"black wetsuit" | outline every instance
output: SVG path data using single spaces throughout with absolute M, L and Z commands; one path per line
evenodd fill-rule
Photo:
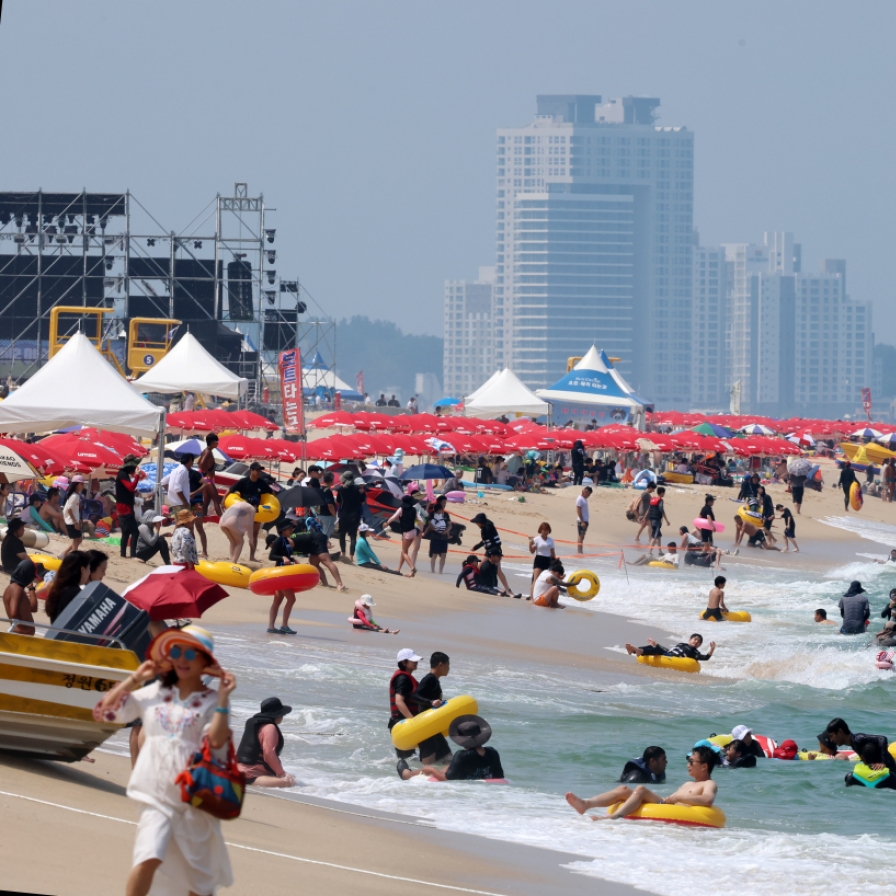
M 456 753 L 445 773 L 448 780 L 480 780 L 485 779 L 504 778 L 504 773 L 498 753 L 493 747 L 484 746 L 485 755 L 481 756 L 475 749 L 461 750 Z
M 438 678 L 430 672 L 424 676 L 411 696 L 410 699 L 417 703 L 421 711 L 432 708 L 432 703 L 437 700 L 443 700 L 442 689 Z M 433 756 L 436 762 L 451 756 L 451 749 L 445 737 L 441 734 L 437 734 L 421 742 L 418 746 L 419 753 L 421 760 L 425 757 Z
M 757 763 L 756 762 L 757 756 L 750 754 L 740 756 L 732 762 L 729 762 L 728 767 L 733 769 L 738 768 L 755 768 Z M 762 757 L 764 758 L 764 753 L 762 753 Z
M 642 758 L 637 758 L 626 762 L 619 780 L 620 783 L 633 784 L 658 784 L 665 782 L 665 771 L 657 775 L 651 772 L 647 764 Z
M 841 469 L 838 483 L 843 490 L 845 505 L 848 509 L 851 487 L 857 480 L 854 470 L 850 467 L 845 467 Z
M 705 661 L 711 658 L 711 654 L 702 654 L 694 647 L 686 642 L 681 642 L 673 648 L 668 649 L 658 644 L 656 646 L 650 645 L 642 648 L 642 655 L 651 655 L 689 658 L 701 661 Z

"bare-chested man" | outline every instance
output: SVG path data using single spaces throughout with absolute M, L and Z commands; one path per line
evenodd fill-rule
M 717 576 L 714 580 L 714 586 L 709 593 L 706 610 L 702 614 L 701 618 L 706 619 L 715 619 L 718 621 L 723 621 L 723 613 L 729 612 L 724 599 L 724 590 L 727 579 L 723 576 Z
M 59 505 L 59 501 L 60 491 L 58 487 L 50 487 L 47 492 L 47 496 L 46 500 L 39 510 L 40 517 L 51 526 L 60 534 L 66 534 L 62 510 Z
M 622 803 L 617 809 L 605 816 L 591 816 L 594 822 L 603 818 L 612 819 L 624 817 L 635 811 L 642 805 L 651 803 L 709 807 L 713 805 L 717 792 L 717 784 L 711 780 L 712 769 L 717 763 L 716 754 L 708 747 L 696 746 L 687 760 L 688 773 L 694 780 L 683 785 L 670 796 L 663 798 L 641 785 L 632 788 L 622 785 L 606 793 L 587 799 L 582 799 L 571 793 L 566 793 L 566 800 L 580 815 L 593 808 L 603 808 Z

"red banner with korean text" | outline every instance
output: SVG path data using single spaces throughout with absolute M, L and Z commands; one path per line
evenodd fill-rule
M 284 432 L 305 436 L 305 428 L 303 402 L 301 357 L 300 350 L 296 349 L 279 353 L 279 367 L 284 426 Z

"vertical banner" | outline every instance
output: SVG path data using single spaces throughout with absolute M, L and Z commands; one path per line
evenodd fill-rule
M 861 390 L 863 408 L 865 411 L 869 421 L 871 421 L 872 397 L 870 388 L 864 387 Z
M 299 348 L 279 353 L 279 366 L 284 425 L 285 432 L 305 436 L 303 401 L 301 356 Z
M 356 374 L 356 390 L 363 395 L 365 391 L 364 386 L 364 371 L 362 370 Z

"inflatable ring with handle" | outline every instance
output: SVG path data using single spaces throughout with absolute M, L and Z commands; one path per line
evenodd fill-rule
M 414 717 L 397 723 L 391 730 L 392 743 L 398 750 L 412 750 L 424 741 L 438 734 L 447 735 L 452 721 L 460 716 L 479 713 L 476 699 L 468 695 L 461 695 L 449 699 L 438 708 L 426 710 Z
M 861 485 L 857 482 L 853 482 L 850 488 L 849 497 L 849 503 L 853 510 L 860 511 L 863 506 L 863 495 Z
M 270 567 L 257 570 L 250 575 L 248 582 L 249 589 L 253 594 L 268 596 L 282 590 L 299 591 L 305 591 L 315 587 L 320 581 L 319 571 L 311 564 L 295 564 L 281 567 Z
M 624 818 L 638 820 L 650 820 L 687 826 L 699 827 L 722 828 L 726 823 L 726 817 L 723 811 L 715 807 L 689 806 L 670 804 L 646 803 Z M 618 809 L 623 803 L 619 802 L 609 806 L 607 810 L 608 814 Z
M 737 512 L 737 516 L 743 521 L 754 525 L 760 528 L 762 528 L 764 524 L 764 519 L 761 513 L 751 511 L 747 506 L 741 506 Z
M 580 601 L 586 601 L 590 600 L 598 594 L 600 589 L 600 581 L 597 575 L 591 571 L 583 570 L 579 570 L 574 572 L 566 578 L 565 584 L 569 586 L 567 590 L 568 596 Z M 578 584 L 583 581 L 588 583 L 587 589 L 583 591 L 579 589 Z
M 678 569 L 677 565 L 669 562 L 663 561 L 656 560 L 650 561 L 647 565 L 651 567 L 657 568 L 668 569 Z
M 29 558 L 36 564 L 41 564 L 48 570 L 57 571 L 61 565 L 62 561 L 60 558 L 40 553 L 29 554 Z
M 723 621 L 732 622 L 752 622 L 751 614 L 747 611 L 722 611 Z M 711 621 L 715 622 L 719 621 L 713 616 L 706 618 L 702 612 L 698 618 L 702 621 Z
M 281 509 L 279 501 L 273 494 L 267 493 L 261 495 L 259 504 L 254 517 L 254 522 L 264 523 L 275 522 L 280 515 Z M 226 496 L 224 500 L 224 507 L 227 508 L 240 501 L 244 500 L 241 496 L 235 493 L 231 493 Z
M 673 670 L 690 673 L 700 673 L 700 665 L 698 661 L 694 659 L 686 657 L 673 657 L 658 655 L 643 655 L 637 657 L 637 661 L 642 664 L 654 667 L 674 669 Z
M 218 584 L 245 589 L 249 587 L 249 583 L 253 570 L 243 565 L 226 562 L 212 562 L 205 560 L 201 560 L 195 567 L 196 571 L 209 580 Z

